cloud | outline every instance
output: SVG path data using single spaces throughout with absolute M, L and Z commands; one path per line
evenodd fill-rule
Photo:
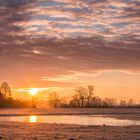
M 79 72 L 96 72 L 102 70 L 109 70 L 116 69 L 114 70 L 140 71 L 140 47 L 139 49 L 140 41 L 140 4 L 139 0 L 130 0 L 128 1 L 124 0 L 120 1 L 106 0 L 78 0 L 74 1 L 70 0 L 47 0 L 49 1 L 41 0 L 4 0 L 0 2 L 0 34 L 1 32 L 0 41 L 0 61 L 1 67 L 0 71 L 3 79 L 10 77 L 13 79 L 19 79 L 30 77 L 30 74 L 38 76 L 34 77 L 39 79 L 41 77 L 68 74 L 78 71 Z

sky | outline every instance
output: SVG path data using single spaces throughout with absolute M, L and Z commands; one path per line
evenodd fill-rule
M 110 97 L 118 99 L 125 99 L 134 98 L 134 100 L 140 101 L 140 0 L 0 0 L 0 82 L 7 81 L 10 85 L 15 96 L 22 98 L 26 96 L 27 92 L 30 88 L 38 88 L 40 91 L 40 98 L 44 99 L 49 91 L 56 91 L 64 95 L 71 95 L 76 87 L 80 86 L 95 85 L 95 94 L 103 98 Z

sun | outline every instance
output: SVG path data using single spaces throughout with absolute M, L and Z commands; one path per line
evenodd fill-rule
M 29 93 L 32 95 L 36 95 L 37 94 L 39 90 L 37 88 L 33 88 L 29 90 Z
M 36 123 L 37 121 L 37 116 L 29 116 L 29 120 L 27 120 L 31 123 Z

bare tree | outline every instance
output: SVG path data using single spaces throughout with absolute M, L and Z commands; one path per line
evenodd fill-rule
M 103 101 L 103 106 L 107 107 L 111 107 L 116 105 L 116 99 L 112 98 L 105 98 Z
M 3 82 L 1 86 L 0 91 L 3 95 L 6 99 L 7 98 L 11 97 L 12 93 L 11 95 L 11 90 L 7 82 Z
M 83 87 L 79 87 L 75 89 L 75 93 L 73 97 L 74 100 L 78 102 L 79 106 L 79 107 L 83 108 L 87 97 L 87 89 Z
M 91 99 L 93 98 L 95 88 L 94 85 L 89 85 L 87 88 L 87 95 L 88 93 L 87 98 L 87 107 L 89 107 L 91 103 Z
M 134 104 L 133 99 L 130 99 L 128 102 L 128 106 L 133 106 Z
M 91 104 L 90 102 L 91 107 L 97 107 L 102 106 L 102 99 L 100 97 L 96 96 L 95 96 L 91 98 Z
M 59 107 L 60 103 L 60 99 L 57 93 L 55 92 L 51 92 L 50 94 L 49 92 L 48 100 L 50 107 L 54 107 L 55 108 Z
M 74 93 L 72 97 L 72 100 L 70 102 L 70 106 L 73 107 L 79 107 L 80 109 L 80 99 L 78 94 Z
M 124 107 L 128 105 L 127 104 L 126 101 L 122 100 L 120 102 L 120 106 Z

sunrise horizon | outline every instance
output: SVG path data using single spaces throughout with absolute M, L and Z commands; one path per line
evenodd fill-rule
M 130 0 L 115 1 L 111 0 L 76 0 L 76 2 L 69 0 L 20 0 L 22 1 L 14 0 L 5 0 L 0 2 L 0 15 L 1 19 L 0 26 L 0 62 L 1 66 L 0 73 L 0 82 L 7 81 L 11 87 L 14 98 L 28 99 L 29 97 L 28 93 L 30 89 L 34 88 L 38 89 L 38 98 L 41 100 L 47 97 L 49 92 L 56 92 L 63 96 L 72 96 L 74 92 L 74 89 L 80 86 L 95 85 L 95 95 L 105 99 L 107 97 L 119 100 L 128 100 L 132 97 L 135 102 L 140 102 L 140 89 L 139 85 L 140 81 L 140 53 L 139 42 L 140 38 L 139 29 L 140 24 L 139 21 L 139 0 L 134 0 L 134 3 Z
M 43 80 L 42 78 L 43 82 L 45 79 L 45 84 L 40 83 L 40 81 L 36 82 L 30 82 L 24 83 L 22 86 L 22 82 L 18 82 L 19 86 L 17 87 L 16 88 L 16 83 L 12 82 L 8 82 L 11 88 L 12 92 L 14 98 L 26 100 L 24 99 L 30 99 L 30 90 L 34 89 L 37 90 L 38 94 L 37 96 L 39 100 L 47 100 L 48 94 L 52 92 L 55 92 L 64 97 L 68 96 L 72 96 L 75 88 L 82 86 L 94 85 L 95 87 L 95 96 L 98 96 L 102 98 L 113 98 L 117 100 L 117 101 L 124 100 L 129 101 L 127 100 L 133 99 L 135 103 L 136 102 L 138 103 L 140 102 L 139 95 L 140 92 L 139 87 L 139 79 L 140 73 L 121 70 L 106 70 L 91 74 L 85 73 L 74 73 L 74 72 L 71 74 L 53 77 L 52 78 L 46 77 Z M 120 75 L 121 77 L 118 76 Z
M 0 140 L 136 140 L 140 139 L 140 0 L 0 0 Z

